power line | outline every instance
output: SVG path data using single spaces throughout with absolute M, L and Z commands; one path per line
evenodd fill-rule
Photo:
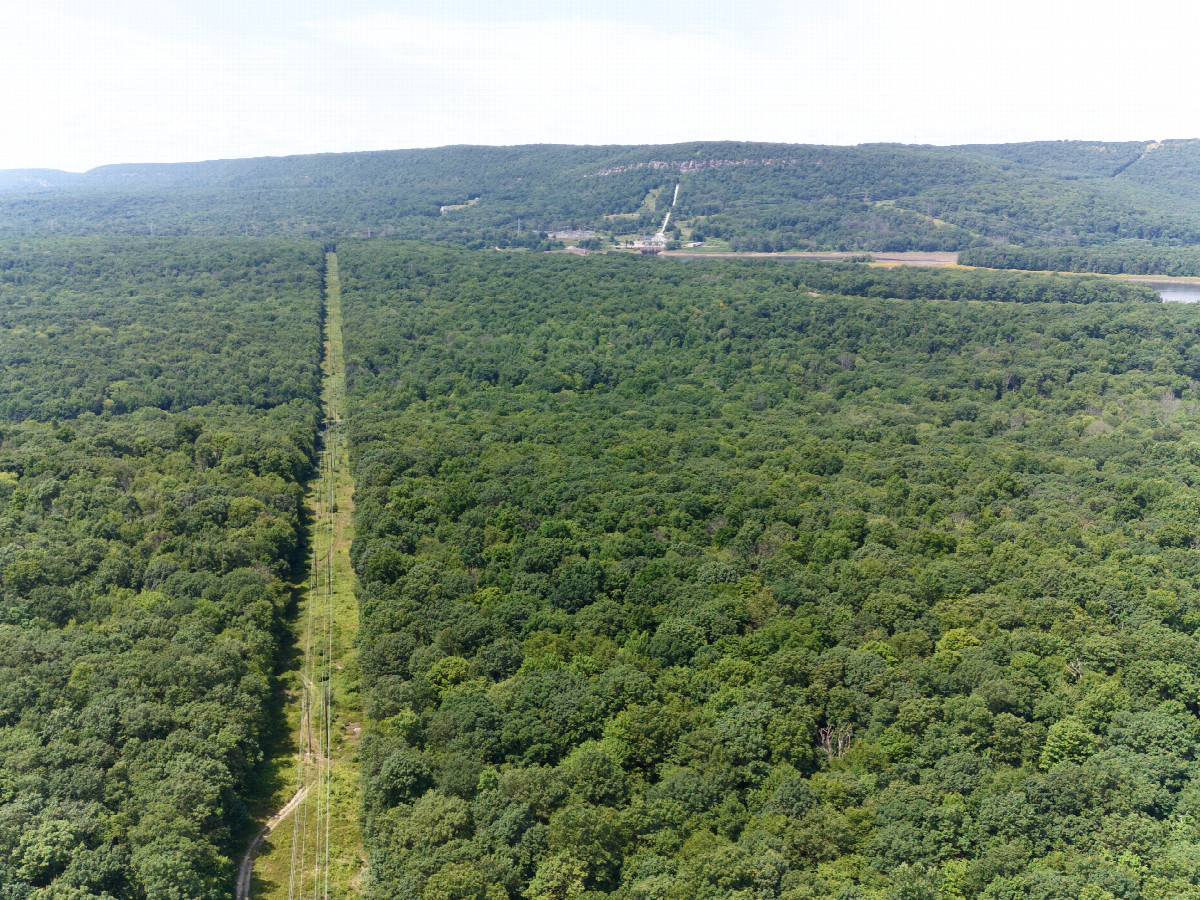
M 315 494 L 317 519 L 313 527 L 306 619 L 304 659 L 301 668 L 301 707 L 298 739 L 297 782 L 298 805 L 294 815 L 290 862 L 288 900 L 306 900 L 308 875 L 312 876 L 312 900 L 328 900 L 330 891 L 332 800 L 332 750 L 334 687 L 334 563 L 336 556 L 339 424 L 332 386 L 338 361 L 333 338 L 334 325 L 326 315 L 325 338 L 328 344 L 325 373 L 325 396 L 326 416 L 322 431 L 323 445 Z M 327 294 L 336 277 L 327 271 Z M 316 787 L 316 798 L 308 796 L 311 788 Z

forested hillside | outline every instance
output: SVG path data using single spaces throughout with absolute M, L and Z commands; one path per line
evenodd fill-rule
M 383 236 L 449 241 L 479 248 L 502 246 L 548 247 L 546 232 L 573 227 L 596 230 L 606 241 L 658 229 L 680 186 L 669 235 L 676 238 L 708 241 L 737 250 L 833 249 L 954 250 L 997 244 L 1092 246 L 1137 239 L 1159 245 L 1200 245 L 1195 141 L 1100 143 L 1076 141 L 954 147 L 867 145 L 852 147 L 714 142 L 653 146 L 575 146 L 461 147 L 157 165 L 105 166 L 80 175 L 34 169 L 0 173 L 0 232 L 53 234 Z
M 1200 342 L 1191 308 L 1158 304 L 843 298 L 814 283 L 820 272 L 789 265 L 479 254 L 375 243 L 340 247 L 344 278 L 364 681 L 372 721 L 363 744 L 373 896 L 439 898 L 668 898 L 1183 897 L 1200 885 L 1199 571 L 1193 550 L 1200 499 Z
M 963 249 L 962 262 L 991 268 L 1189 274 L 1198 266 L 1193 141 L 1149 145 L 1068 142 L 946 148 L 702 143 L 661 147 L 473 147 L 101 169 L 81 175 L 35 170 L 0 176 L 0 900 L 216 900 L 230 896 L 244 833 L 291 797 L 316 823 L 352 801 L 354 766 L 362 764 L 367 871 L 353 839 L 338 847 L 336 882 L 377 900 L 1062 898 L 1154 900 L 1200 892 L 1200 530 L 1200 339 L 1194 307 L 1160 303 L 1150 286 L 1097 276 L 786 261 L 552 255 L 555 228 L 594 229 L 593 249 L 651 230 L 722 249 Z M 319 455 L 324 256 L 331 260 L 327 427 L 347 438 L 354 483 L 324 494 L 328 558 L 348 550 L 359 582 L 338 576 L 339 617 L 360 611 L 359 645 L 327 606 L 324 638 L 304 650 L 328 674 L 304 676 L 286 650 L 299 626 L 292 599 L 310 542 L 303 500 Z M 319 869 L 290 857 L 283 827 L 253 896 L 282 896 Z M 338 796 L 303 776 L 338 747 Z M 310 700 L 336 680 L 345 708 L 317 723 Z M 295 696 L 274 687 L 287 666 Z
M 122 900 L 218 900 L 232 893 L 232 833 L 245 822 L 242 801 L 261 753 L 291 567 L 303 541 L 300 502 L 315 452 L 317 371 L 320 355 L 320 247 L 261 241 L 19 241 L 0 248 L 0 592 L 0 896 L 8 900 L 115 898 Z

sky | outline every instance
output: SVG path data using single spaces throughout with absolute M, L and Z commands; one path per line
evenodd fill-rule
M 665 143 L 694 140 L 741 140 L 842 144 L 882 141 L 939 144 L 1053 139 L 1136 140 L 1200 137 L 1200 71 L 1194 47 L 1200 4 L 1162 2 L 925 0 L 796 0 L 656 2 L 512 0 L 398 0 L 0 0 L 4 50 L 0 57 L 0 168 L 44 167 L 80 171 L 99 165 L 471 144 L 560 143 Z

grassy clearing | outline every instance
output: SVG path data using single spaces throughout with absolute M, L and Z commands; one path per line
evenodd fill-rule
M 339 432 L 346 391 L 337 257 L 330 253 L 327 262 L 326 297 L 326 337 L 322 399 L 325 415 L 322 474 L 310 487 L 308 506 L 311 518 L 311 554 L 309 577 L 296 588 L 301 599 L 291 625 L 296 649 L 292 665 L 284 676 L 286 737 L 267 768 L 273 773 L 269 803 L 262 803 L 261 818 L 282 807 L 295 792 L 301 763 L 303 782 L 312 785 L 308 796 L 292 815 L 281 821 L 264 845 L 255 867 L 251 896 L 257 900 L 282 900 L 300 893 L 297 882 L 302 879 L 308 891 L 324 895 L 325 824 L 328 820 L 328 878 L 330 898 L 357 897 L 365 864 L 359 820 L 361 802 L 357 752 L 362 725 L 357 648 L 358 612 L 348 548 L 353 537 L 353 492 L 347 447 Z M 325 791 L 316 789 L 324 769 L 319 750 L 325 706 L 322 700 L 323 672 L 329 672 L 333 695 L 329 713 L 329 776 Z M 306 685 L 312 709 L 304 716 Z

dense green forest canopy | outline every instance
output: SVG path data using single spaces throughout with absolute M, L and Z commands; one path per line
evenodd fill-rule
M 1099 247 L 1009 246 L 972 248 L 959 253 L 958 262 L 962 265 L 1006 269 L 1148 275 L 1183 276 L 1200 277 L 1200 247 L 1160 247 L 1141 242 L 1117 242 Z
M 0 872 L 3 900 L 222 900 L 231 896 L 233 835 L 246 820 L 242 803 L 259 762 L 292 566 L 302 546 L 301 500 L 315 450 L 320 329 L 320 247 L 259 241 L 27 240 L 0 245 L 0 361 L 6 369 L 0 392 Z
M 259 771 L 295 567 L 305 545 L 303 495 L 317 454 L 324 247 L 340 242 L 355 500 L 367 725 L 362 747 L 370 895 L 434 900 L 945 898 L 1166 898 L 1200 893 L 1200 571 L 1194 559 L 1200 498 L 1200 339 L 1193 308 L 1160 304 L 1151 288 L 1114 279 L 1001 271 L 503 252 L 557 248 L 555 229 L 594 229 L 593 247 L 658 228 L 672 211 L 667 237 L 728 249 L 963 250 L 962 262 L 991 268 L 1192 275 L 1200 239 L 1194 141 L 1157 144 L 1062 142 L 960 147 L 825 147 L 717 142 L 638 147 L 476 147 L 103 168 L 81 175 L 39 170 L 0 173 L 0 773 L 0 900 L 216 900 L 230 895 L 235 845 Z
M 926 267 L 870 267 L 853 263 L 836 264 L 794 262 L 773 270 L 768 277 L 782 284 L 849 296 L 901 299 L 962 300 L 985 300 L 1016 303 L 1056 302 L 1079 303 L 1108 302 L 1161 302 L 1161 296 L 1148 285 L 1112 279 L 1024 273 L 1016 274 L 978 270 L 941 269 Z M 734 289 L 747 272 L 763 278 L 761 263 L 755 262 L 714 260 L 706 270 L 706 279 L 719 281 L 728 289 Z
M 320 293 L 320 247 L 272 240 L 188 239 L 97 239 L 0 240 L 0 419 L 73 417 L 85 411 L 121 413 L 148 406 L 175 411 L 219 401 L 268 408 L 299 398 L 312 399 L 318 390 L 319 362 L 308 350 L 319 327 L 319 309 L 311 300 Z
M 0 173 L 0 233 L 247 234 L 426 238 L 475 246 L 546 246 L 545 233 L 573 226 L 594 229 L 609 237 L 656 230 L 681 186 L 673 217 L 673 237 L 722 241 L 740 250 L 830 249 L 953 250 L 996 243 L 1094 245 L 1132 239 L 1167 245 L 1200 244 L 1196 167 L 1200 142 L 1120 143 L 1063 142 L 945 147 L 881 144 L 852 147 L 722 142 L 648 146 L 577 146 L 457 147 L 158 165 L 105 166 L 80 175 L 31 169 Z
M 374 243 L 340 247 L 345 286 L 364 673 L 372 725 L 363 748 L 374 897 L 481 898 L 1137 898 L 1194 896 L 1200 881 L 1200 641 L 1200 575 L 1193 550 L 1200 499 L 1200 339 L 1191 307 L 1141 303 L 996 303 L 812 296 L 803 270 L 781 263 L 726 264 L 479 254 Z

